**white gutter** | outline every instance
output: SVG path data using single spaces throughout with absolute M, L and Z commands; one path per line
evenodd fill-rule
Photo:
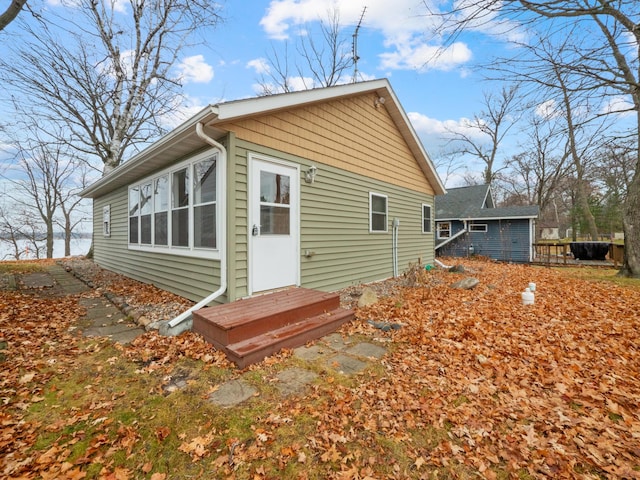
M 189 318 L 193 311 L 197 310 L 205 306 L 217 298 L 225 292 L 227 288 L 227 263 L 226 232 L 227 216 L 226 212 L 222 212 L 221 219 L 221 231 L 219 237 L 221 243 L 220 252 L 220 288 L 187 310 L 170 321 L 168 325 L 172 328 Z M 220 163 L 218 171 L 222 179 L 220 197 L 225 202 L 219 202 L 226 206 L 226 172 L 227 152 L 224 146 L 209 136 L 204 132 L 202 122 L 196 123 L 196 132 L 199 137 L 211 145 L 220 150 L 224 158 Z

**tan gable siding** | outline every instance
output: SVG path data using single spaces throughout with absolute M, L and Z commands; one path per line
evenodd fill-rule
M 384 106 L 374 107 L 374 95 L 363 95 L 358 97 L 329 102 L 276 113 L 266 116 L 219 124 L 218 126 L 234 132 L 238 138 L 318 162 L 416 191 L 433 194 L 433 190 Z
M 128 214 L 127 209 L 128 191 L 126 186 L 94 201 L 94 261 L 102 267 L 140 281 L 153 284 L 163 289 L 196 301 L 200 300 L 218 288 L 220 273 L 218 260 L 214 260 L 128 250 Z M 111 237 L 105 237 L 102 233 L 102 212 L 105 205 L 111 205 Z M 223 303 L 227 300 L 223 297 L 217 301 Z

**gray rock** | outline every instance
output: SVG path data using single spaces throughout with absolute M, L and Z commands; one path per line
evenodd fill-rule
M 373 289 L 366 287 L 363 291 L 358 301 L 358 307 L 364 307 L 376 304 L 378 301 L 377 295 Z
M 475 287 L 479 284 L 479 280 L 477 278 L 471 277 L 467 277 L 454 283 L 450 285 L 451 288 L 462 289 L 471 289 Z
M 463 265 L 460 264 L 450 267 L 448 271 L 451 273 L 464 273 L 465 271 L 465 269 Z

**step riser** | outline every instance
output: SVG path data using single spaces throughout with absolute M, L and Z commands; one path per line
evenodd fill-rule
M 283 349 L 289 349 L 296 348 L 335 331 L 343 324 L 353 319 L 353 312 L 350 311 L 342 316 L 336 315 L 336 319 L 311 329 L 302 329 L 293 336 L 289 336 L 281 339 L 274 339 L 273 343 L 254 349 L 240 353 L 233 351 L 232 346 L 222 348 L 228 359 L 236 364 L 239 368 L 243 368 L 251 364 L 259 362 L 265 358 L 278 352 Z
M 213 344 L 226 345 L 239 342 L 280 328 L 304 319 L 318 315 L 339 308 L 340 297 L 336 295 L 319 299 L 311 303 L 301 306 L 287 305 L 285 301 L 281 311 L 273 312 L 266 311 L 263 315 L 257 315 L 246 322 L 229 328 L 217 325 L 215 321 L 215 306 L 210 309 L 204 309 L 193 313 L 193 331 L 201 334 Z

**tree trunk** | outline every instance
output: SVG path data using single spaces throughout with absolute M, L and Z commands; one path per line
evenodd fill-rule
M 71 255 L 71 250 L 70 246 L 72 233 L 72 229 L 70 219 L 68 215 L 65 216 L 64 238 L 65 242 L 64 247 L 64 256 L 67 257 Z
M 54 235 L 53 222 L 51 219 L 47 219 L 46 224 L 46 258 L 53 258 L 54 239 Z
M 577 190 L 577 205 L 583 219 L 587 224 L 589 236 L 590 236 L 592 241 L 598 241 L 598 233 L 597 226 L 588 201 L 588 197 L 586 193 L 586 189 L 584 187 L 584 182 L 580 179 L 578 179 Z

